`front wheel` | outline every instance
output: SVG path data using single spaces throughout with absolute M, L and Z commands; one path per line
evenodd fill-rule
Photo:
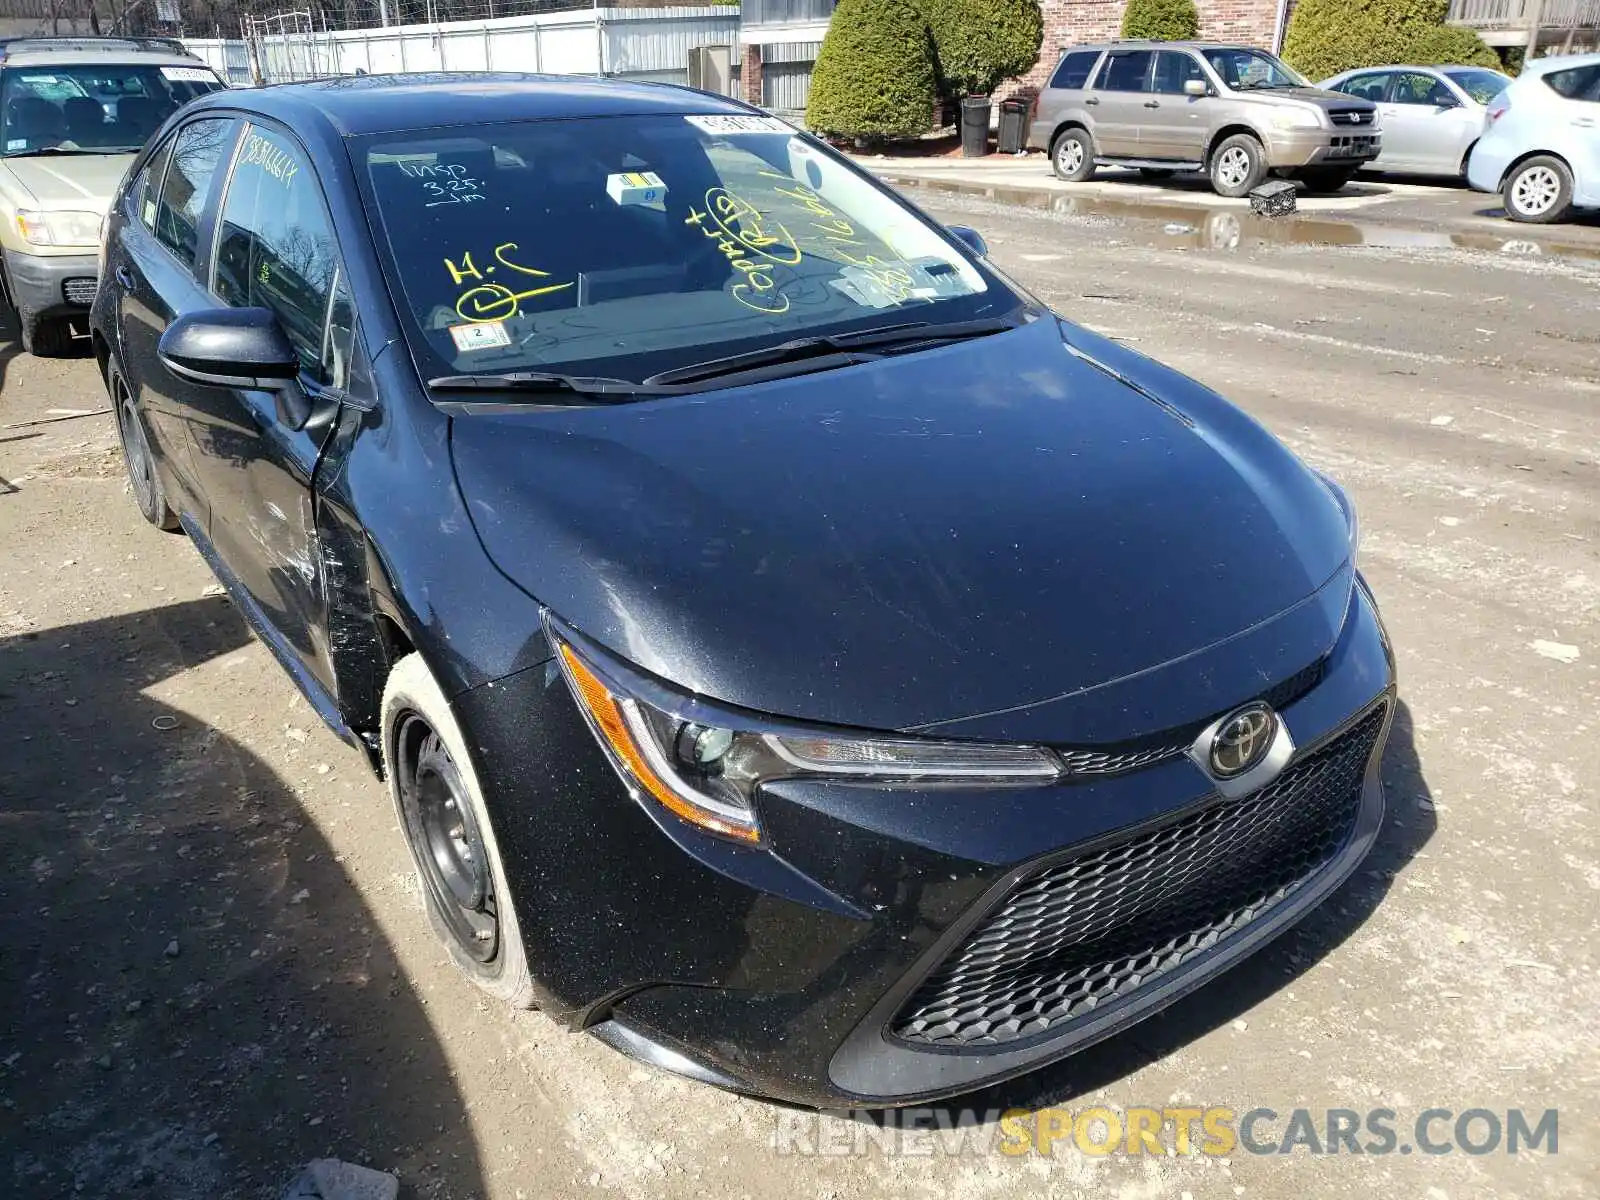
M 385 686 L 381 723 L 385 772 L 399 821 L 415 863 L 430 920 L 458 968 L 484 991 L 518 1008 L 533 1007 L 535 995 L 517 918 L 495 834 L 463 735 L 444 694 L 419 655 L 413 652 L 396 663 Z
M 1562 220 L 1570 210 L 1573 188 L 1572 173 L 1564 161 L 1552 156 L 1538 156 L 1518 165 L 1507 177 L 1502 188 L 1502 196 L 1505 210 L 1513 220 L 1528 223 L 1549 223 Z
M 1236 134 L 1224 140 L 1213 153 L 1210 166 L 1210 179 L 1215 192 L 1223 197 L 1238 198 L 1245 196 L 1265 179 L 1268 170 L 1263 147 L 1256 138 L 1248 134 Z
M 1068 182 L 1083 182 L 1091 178 L 1095 172 L 1094 149 L 1092 140 L 1086 130 L 1075 128 L 1063 132 L 1057 139 L 1051 151 L 1052 167 L 1057 177 Z

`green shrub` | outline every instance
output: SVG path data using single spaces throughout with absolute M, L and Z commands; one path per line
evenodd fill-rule
M 1042 39 L 1043 25 L 1038 0 L 919 0 L 936 48 L 938 74 L 943 91 L 951 97 L 990 95 L 1004 80 L 1028 72 L 1037 62 Z
M 1314 81 L 1357 67 L 1395 63 L 1462 62 L 1498 67 L 1499 59 L 1471 30 L 1443 26 L 1449 0 L 1300 0 L 1294 11 L 1285 38 L 1284 59 Z
M 1165 41 L 1192 40 L 1198 36 L 1199 18 L 1194 0 L 1129 0 L 1123 16 L 1121 34 L 1123 38 Z
M 806 116 L 809 128 L 831 134 L 870 138 L 920 135 L 932 128 L 935 76 L 930 39 L 924 18 L 910 0 L 841 0 L 832 18 L 813 71 Z

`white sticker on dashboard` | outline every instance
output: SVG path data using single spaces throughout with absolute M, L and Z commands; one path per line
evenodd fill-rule
M 511 338 L 501 321 L 486 321 L 450 326 L 449 331 L 459 353 L 511 345 Z
M 781 119 L 769 116 L 717 115 L 695 116 L 685 116 L 687 123 L 704 132 L 715 135 L 765 134 L 775 133 L 794 133 L 793 128 Z
M 201 67 L 161 67 L 162 76 L 171 81 L 181 81 L 215 83 L 220 81 L 214 72 L 207 68 Z

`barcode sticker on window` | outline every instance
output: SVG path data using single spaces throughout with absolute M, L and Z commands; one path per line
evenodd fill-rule
M 213 83 L 218 82 L 216 75 L 210 69 L 202 67 L 161 67 L 162 76 L 170 81 L 181 82 L 200 82 Z
M 719 115 L 704 116 L 686 116 L 685 120 L 694 127 L 704 132 L 715 135 L 765 134 L 776 133 L 793 133 L 793 128 L 779 118 L 767 116 Z

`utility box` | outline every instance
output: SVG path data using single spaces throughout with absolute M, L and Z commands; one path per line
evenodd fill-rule
M 1296 188 L 1290 180 L 1274 179 L 1257 186 L 1248 194 L 1252 211 L 1258 215 L 1272 217 L 1293 214 L 1296 210 Z

